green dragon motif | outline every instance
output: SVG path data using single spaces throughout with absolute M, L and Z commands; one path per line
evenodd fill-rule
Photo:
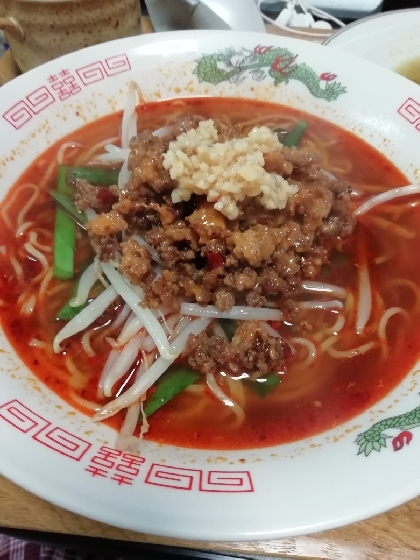
M 359 447 L 358 455 L 364 453 L 366 457 L 374 450 L 379 452 L 384 447 L 386 447 L 386 440 L 393 436 L 388 436 L 383 433 L 386 429 L 395 428 L 400 429 L 401 433 L 397 436 L 393 438 L 392 443 L 394 451 L 399 451 L 406 444 L 410 443 L 413 436 L 409 430 L 420 426 L 420 406 L 405 414 L 400 415 L 382 420 L 374 424 L 367 430 L 359 434 L 356 439 L 356 443 Z
M 346 92 L 346 88 L 336 81 L 336 75 L 326 72 L 318 76 L 307 64 L 295 62 L 298 57 L 286 48 L 267 46 L 256 46 L 253 51 L 245 49 L 237 50 L 230 48 L 218 53 L 203 56 L 197 61 L 197 65 L 194 71 L 200 82 L 215 84 L 227 81 L 238 83 L 244 80 L 246 75 L 250 75 L 255 81 L 262 81 L 268 76 L 274 80 L 274 85 L 277 86 L 282 83 L 286 84 L 291 80 L 297 80 L 304 84 L 313 96 L 330 101 L 336 100 L 340 95 Z

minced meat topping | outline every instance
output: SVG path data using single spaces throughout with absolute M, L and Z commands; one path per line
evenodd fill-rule
M 351 190 L 350 186 L 321 171 L 314 156 L 303 149 L 287 148 L 280 143 L 276 135 L 264 127 L 254 128 L 247 136 L 216 121 L 206 121 L 198 116 L 179 119 L 163 138 L 146 131 L 132 139 L 129 160 L 130 181 L 120 190 L 112 186 L 110 191 L 115 201 L 110 211 L 100 213 L 87 225 L 94 248 L 101 260 L 119 260 L 119 269 L 133 284 L 143 287 L 145 295 L 143 305 L 155 308 L 163 304 L 177 312 L 181 300 L 214 305 L 225 312 L 235 305 L 260 306 L 275 305 L 286 313 L 295 313 L 303 279 L 315 279 L 333 248 L 341 248 L 343 239 L 352 232 L 355 221 L 348 211 Z M 78 204 L 81 209 L 98 197 L 98 192 L 84 184 L 78 187 Z M 164 265 L 163 270 L 151 260 L 151 254 L 131 238 L 137 234 L 149 244 Z

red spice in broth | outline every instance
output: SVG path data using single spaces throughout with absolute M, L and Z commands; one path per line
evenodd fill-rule
M 146 437 L 156 441 L 194 448 L 221 449 L 255 448 L 290 442 L 323 432 L 356 416 L 385 396 L 401 381 L 416 361 L 420 353 L 420 336 L 417 331 L 418 319 L 418 314 L 410 316 L 410 324 L 402 337 L 400 333 L 401 317 L 391 318 L 386 334 L 391 348 L 386 365 L 380 365 L 377 350 L 354 358 L 338 360 L 324 356 L 301 373 L 293 366 L 284 374 L 278 387 L 264 400 L 246 389 L 245 422 L 238 428 L 233 428 L 229 413 L 217 399 L 185 392 L 180 394 L 150 417 L 150 430 Z M 93 414 L 73 398 L 74 393 L 91 402 L 97 401 L 97 384 L 110 347 L 104 342 L 96 344 L 96 357 L 87 358 L 77 336 L 64 343 L 65 351 L 59 355 L 29 346 L 29 342 L 40 334 L 40 318 L 43 312 L 47 327 L 42 334 L 50 341 L 63 323 L 55 320 L 56 313 L 68 298 L 71 291 L 71 283 L 57 296 L 47 302 L 38 302 L 36 313 L 28 317 L 20 314 L 17 301 L 23 287 L 16 279 L 10 262 L 2 262 L 0 288 L 4 304 L 0 309 L 1 324 L 19 356 L 38 378 L 66 401 L 89 414 Z M 344 160 L 352 162 L 352 169 L 340 177 L 351 182 L 379 185 L 388 188 L 407 184 L 406 178 L 378 152 L 354 136 L 321 119 L 290 109 L 259 102 L 230 99 L 223 100 L 200 98 L 181 103 L 174 101 L 148 104 L 139 108 L 139 127 L 155 129 L 165 124 L 169 115 L 187 113 L 207 116 L 230 115 L 233 121 L 243 121 L 258 115 L 280 115 L 279 120 L 287 123 L 302 117 L 308 121 L 307 143 L 311 140 L 310 134 L 314 133 L 318 139 L 334 141 L 327 150 L 329 161 L 339 168 Z M 122 114 L 115 114 L 86 126 L 53 146 L 26 170 L 3 204 L 12 203 L 9 213 L 14 219 L 29 197 L 25 189 L 13 200 L 17 187 L 26 183 L 40 184 L 61 143 L 72 140 L 89 146 L 118 134 Z M 385 300 L 385 306 L 390 307 L 392 302 L 386 289 L 386 281 L 397 274 L 418 283 L 420 276 L 420 265 L 412 257 L 418 250 L 417 239 L 406 240 L 404 247 L 389 265 L 372 269 L 372 283 Z M 331 265 L 327 281 L 355 289 L 357 278 L 356 269 L 352 262 L 352 248 L 357 245 L 352 238 L 345 251 L 348 258 Z M 43 215 L 42 228 L 52 232 L 54 224 L 54 208 L 47 191 L 54 187 L 55 177 L 45 187 L 40 201 L 27 215 L 28 220 L 36 221 L 38 216 Z M 368 258 L 370 262 L 393 244 L 392 232 L 368 228 L 366 236 Z M 19 254 L 20 241 L 0 222 L 0 244 L 8 248 L 9 253 Z M 404 227 L 411 227 L 419 234 L 420 210 L 412 209 L 404 215 Z M 41 270 L 38 262 L 28 256 L 22 263 L 27 279 L 34 278 Z M 410 309 L 410 292 L 401 290 L 400 303 Z M 286 338 L 297 336 L 293 331 L 276 324 Z M 121 424 L 122 418 L 121 413 L 107 422 L 116 428 Z M 79 373 L 69 373 L 65 360 L 71 360 Z M 89 255 L 89 249 L 82 246 L 79 264 Z M 202 410 L 194 415 L 194 407 L 198 408 L 202 398 Z M 302 383 L 310 389 L 302 392 Z M 113 389 L 122 387 L 124 380 Z M 52 280 L 52 287 L 59 284 Z

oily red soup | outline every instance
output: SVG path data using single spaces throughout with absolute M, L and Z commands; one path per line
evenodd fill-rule
M 281 165 L 289 184 L 306 185 L 321 192 L 323 179 L 336 194 L 336 213 L 323 221 L 324 233 L 312 229 L 313 239 L 320 239 L 317 253 L 292 253 L 300 264 L 294 278 L 296 292 L 269 297 L 254 284 L 243 301 L 238 285 L 222 298 L 211 292 L 206 301 L 187 300 L 219 309 L 234 309 L 225 297 L 235 298 L 235 306 L 275 309 L 277 298 L 284 313 L 283 320 L 267 320 L 266 336 L 260 323 L 252 322 L 251 337 L 259 336 L 260 346 L 252 346 L 254 370 L 240 353 L 248 348 L 248 330 L 229 342 L 212 322 L 213 332 L 197 336 L 171 366 L 197 373 L 163 405 L 148 417 L 149 427 L 145 439 L 192 448 L 215 449 L 245 449 L 276 445 L 315 435 L 350 420 L 383 398 L 403 379 L 419 357 L 420 341 L 417 327 L 420 317 L 419 266 L 416 258 L 420 218 L 416 197 L 405 197 L 377 206 L 353 222 L 349 217 L 357 206 L 370 197 L 407 184 L 406 178 L 378 152 L 357 137 L 319 118 L 281 106 L 245 100 L 200 98 L 146 104 L 137 108 L 137 132 L 167 129 L 184 117 L 197 116 L 218 122 L 219 142 L 246 135 L 254 127 L 267 127 L 270 131 L 280 129 L 280 140 L 303 119 L 307 125 L 298 149 L 285 150 Z M 96 255 L 105 260 L 106 244 L 98 222 L 89 235 L 77 227 L 73 278 L 56 279 L 53 266 L 56 209 L 48 191 L 57 189 L 58 165 L 95 167 L 106 144 L 121 145 L 121 112 L 79 129 L 50 148 L 25 171 L 2 203 L 0 235 L 1 281 L 0 321 L 4 330 L 19 356 L 41 381 L 70 404 L 90 416 L 135 384 L 137 373 L 146 356 L 140 343 L 123 375 L 114 382 L 108 398 L 97 389 L 111 351 L 122 353 L 116 344 L 130 310 L 119 296 L 88 327 L 65 340 L 57 353 L 52 343 L 67 321 L 57 316 L 73 294 L 80 274 Z M 143 158 L 141 162 L 131 161 L 131 172 L 137 164 L 145 183 L 159 180 L 162 151 L 153 153 L 153 138 L 132 146 Z M 214 251 L 207 254 L 203 270 L 228 267 L 227 256 Z M 117 430 L 128 423 L 126 407 L 104 420 Z M 281 359 L 273 372 L 268 358 L 262 365 L 258 360 L 258 347 L 262 353 L 278 351 Z M 129 409 L 136 417 L 129 433 L 138 436 L 143 417 L 137 401 Z M 95 192 L 110 213 L 117 192 L 111 187 L 112 197 L 102 187 Z M 162 260 L 170 270 L 168 244 L 154 245 Z M 342 231 L 332 242 L 327 230 L 340 216 Z M 239 361 L 230 369 L 220 356 L 230 355 L 232 343 Z M 160 386 L 158 381 L 143 394 L 145 408 Z M 268 232 L 271 225 L 270 219 L 252 225 L 251 231 Z M 294 225 L 303 233 L 306 218 L 296 210 Z M 99 281 L 89 292 L 88 304 L 104 290 Z M 149 227 L 146 238 L 152 246 L 153 234 L 163 224 L 156 222 Z M 121 260 L 119 271 L 133 283 L 133 268 L 124 268 Z M 262 392 L 255 385 L 269 378 L 275 382 Z M 197 209 L 208 208 L 197 194 L 192 195 Z M 156 199 L 162 207 L 166 195 L 156 187 Z M 263 264 L 257 264 L 255 276 L 267 277 Z M 245 227 L 233 218 L 237 229 L 230 235 L 243 234 Z M 141 284 L 153 305 L 150 288 L 145 279 Z M 172 241 L 179 254 L 190 250 Z M 330 174 L 320 179 L 317 168 Z M 265 155 L 266 170 L 271 166 L 270 157 Z M 121 168 L 121 163 L 110 163 L 106 167 Z M 324 286 L 335 287 L 331 296 Z M 153 287 L 156 298 L 164 296 Z M 196 272 L 202 270 L 194 260 Z M 173 315 L 164 313 L 168 322 Z M 315 306 L 301 304 L 315 301 Z

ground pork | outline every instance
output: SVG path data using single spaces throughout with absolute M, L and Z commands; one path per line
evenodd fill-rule
M 287 355 L 287 344 L 280 338 L 276 338 L 267 332 L 260 322 L 246 321 L 240 324 L 231 342 L 222 336 L 218 336 L 207 333 L 201 333 L 195 336 L 190 336 L 182 355 L 187 358 L 188 364 L 196 370 L 206 374 L 221 369 L 226 372 L 239 370 L 253 375 L 257 372 L 261 375 L 280 370 Z
M 250 372 L 257 372 L 264 374 L 274 371 L 278 371 L 283 361 L 285 352 L 285 344 L 281 338 L 276 338 L 267 332 L 262 324 L 254 321 L 249 322 L 245 321 L 240 323 L 232 340 L 232 346 L 236 351 L 236 357 L 238 364 Z
M 169 142 L 167 138 L 162 138 L 154 136 L 149 132 L 143 132 L 131 140 L 130 145 L 130 154 L 128 162 L 128 167 L 131 172 L 131 177 L 130 181 L 124 190 L 136 191 L 139 184 L 145 184 L 151 186 L 157 193 L 167 189 L 176 187 L 174 183 L 171 179 L 169 173 L 162 167 L 163 155 L 167 150 Z
M 199 243 L 205 244 L 214 239 L 220 238 L 226 230 L 226 220 L 220 212 L 214 208 L 214 205 L 206 201 L 204 202 L 189 216 L 186 219 L 190 226 L 199 236 Z
M 281 147 L 264 153 L 263 162 L 265 172 L 278 174 L 296 187 L 296 192 L 290 192 L 284 209 L 268 209 L 261 204 L 262 195 L 245 197 L 242 201 L 237 200 L 238 214 L 235 219 L 228 219 L 201 195 L 193 194 L 189 200 L 174 204 L 171 197 L 175 184 L 163 166 L 163 156 L 172 140 L 195 127 L 204 118 L 194 116 L 174 119 L 165 137 L 155 137 L 149 132 L 143 132 L 132 140 L 129 164 L 132 174 L 130 182 L 121 190 L 110 187 L 111 194 L 118 197 L 111 212 L 99 216 L 88 224 L 93 247 L 101 258 L 109 260 L 121 253 L 121 270 L 133 284 L 141 285 L 145 291 L 144 306 L 157 307 L 163 303 L 178 311 L 180 298 L 199 303 L 216 305 L 220 310 L 228 310 L 234 305 L 264 306 L 272 299 L 285 313 L 296 314 L 303 279 L 316 279 L 332 248 L 341 249 L 344 241 L 352 232 L 355 222 L 349 211 L 351 189 L 347 184 L 320 170 L 316 157 L 302 149 Z M 159 278 L 140 256 L 138 266 L 131 259 L 137 250 L 120 238 L 121 231 L 129 237 L 134 234 L 141 236 L 153 247 L 167 267 Z M 214 125 L 221 141 L 247 137 L 249 130 L 241 125 L 228 127 L 216 119 Z M 85 185 L 87 196 L 96 194 Z
M 285 157 L 281 151 L 272 151 L 264 154 L 264 167 L 267 172 L 272 173 L 276 173 L 283 176 L 290 176 L 293 170 L 293 163 L 290 161 L 286 161 Z
M 228 246 L 232 248 L 232 251 L 239 260 L 248 263 L 252 266 L 260 266 L 269 260 L 276 249 L 279 239 L 279 233 L 277 229 L 259 225 L 253 227 L 242 232 L 234 232 L 227 240 Z
M 75 182 L 75 194 L 74 201 L 76 208 L 80 211 L 84 211 L 88 209 L 93 209 L 100 213 L 109 212 L 112 208 L 113 204 L 117 202 L 118 198 L 113 186 L 109 187 L 105 187 L 95 186 L 82 179 L 77 179 Z
M 126 240 L 120 244 L 122 254 L 119 267 L 119 272 L 127 277 L 133 285 L 140 284 L 145 275 L 152 270 L 151 257 L 149 251 L 133 239 Z
M 118 240 L 115 235 L 105 235 L 107 236 L 96 235 L 89 232 L 89 239 L 92 247 L 95 253 L 100 261 L 107 262 L 115 259 L 120 249 Z
M 98 203 L 98 197 L 99 188 L 92 185 L 85 180 L 77 179 L 75 182 L 75 190 L 74 203 L 76 208 L 80 211 L 84 211 L 89 208 L 97 209 Z
M 190 336 L 182 355 L 183 357 L 187 357 L 188 364 L 194 369 L 205 374 L 213 372 L 217 369 L 224 368 L 235 362 L 236 356 L 236 352 L 227 339 L 221 336 L 212 336 L 206 333 L 201 333 L 197 335 Z
M 121 214 L 114 210 L 112 210 L 108 213 L 97 214 L 93 219 L 89 221 L 86 225 L 87 230 L 91 232 L 92 234 L 100 236 L 107 236 L 125 231 L 129 226 Z

